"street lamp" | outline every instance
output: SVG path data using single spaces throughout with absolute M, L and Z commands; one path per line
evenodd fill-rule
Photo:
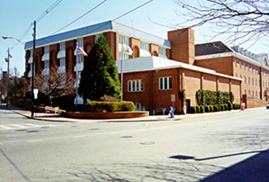
M 15 39 L 16 40 L 23 45 L 26 44 L 24 42 L 14 37 L 10 37 L 5 35 L 1 37 L 4 39 Z
M 12 58 L 11 54 L 10 53 L 10 48 L 8 48 L 8 58 L 6 58 L 6 61 L 8 65 L 7 66 L 7 106 L 8 108 L 9 98 L 9 72 L 10 58 Z M 7 36 L 2 36 L 2 37 L 4 40 L 9 39 L 14 39 L 16 40 L 23 45 L 24 45 L 24 42 L 16 38 Z

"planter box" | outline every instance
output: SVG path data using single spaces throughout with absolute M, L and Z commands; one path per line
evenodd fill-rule
M 120 112 L 69 112 L 63 113 L 63 115 L 64 117 L 77 118 L 97 119 L 119 119 L 130 118 L 145 117 L 149 116 L 149 112 L 147 111 L 139 111 L 131 112 L 127 111 L 124 111 Z

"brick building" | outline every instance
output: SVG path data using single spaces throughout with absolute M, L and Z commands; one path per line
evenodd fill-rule
M 36 43 L 36 57 L 35 72 L 39 74 L 49 75 L 52 67 L 56 67 L 59 74 L 68 73 L 75 75 L 75 70 L 83 71 L 84 58 L 79 55 L 77 66 L 74 51 L 76 47 L 76 43 L 88 53 L 89 53 L 95 42 L 96 38 L 101 34 L 105 36 L 117 63 L 119 74 L 121 70 L 119 60 L 123 59 L 123 96 L 124 100 L 131 100 L 135 102 L 138 109 L 143 109 L 150 110 L 158 108 L 167 108 L 173 104 L 177 111 L 181 113 L 182 107 L 181 99 L 178 96 L 180 90 L 186 90 L 186 106 L 197 105 L 195 94 L 198 89 L 208 90 L 233 92 L 235 96 L 234 103 L 240 103 L 245 89 L 248 95 L 248 90 L 254 91 L 254 93 L 263 91 L 258 85 L 254 90 L 251 86 L 247 87 L 245 83 L 244 76 L 249 77 L 251 81 L 257 79 L 260 83 L 268 84 L 269 80 L 265 81 L 268 75 L 264 74 L 263 79 L 259 79 L 259 74 L 253 72 L 253 75 L 243 74 L 244 70 L 240 70 L 244 64 L 248 63 L 253 70 L 260 70 L 260 74 L 268 70 L 257 61 L 246 58 L 232 49 L 219 42 L 222 47 L 219 51 L 214 50 L 206 44 L 195 45 L 194 40 L 194 31 L 191 29 L 181 29 L 168 32 L 168 39 L 164 39 L 126 26 L 112 21 L 105 22 L 67 32 L 38 39 Z M 26 43 L 25 47 L 26 53 L 26 69 L 25 76 L 30 78 L 32 74 L 31 65 L 33 63 L 32 46 L 32 41 Z M 121 43 L 128 45 L 132 48 L 133 54 L 130 56 L 120 51 L 119 48 Z M 171 97 L 175 98 L 175 102 L 171 103 Z M 225 54 L 234 54 L 229 56 Z M 218 53 L 219 57 L 215 57 Z M 75 100 L 73 95 L 72 100 Z M 240 71 L 242 76 L 240 77 Z

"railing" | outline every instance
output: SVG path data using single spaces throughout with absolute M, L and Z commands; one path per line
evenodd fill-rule
M 58 113 L 66 112 L 66 111 L 59 108 L 60 107 L 55 107 L 45 106 L 45 111 L 46 113 L 50 112 L 54 112 L 55 114 Z
M 157 108 L 159 109 L 155 109 L 149 112 L 151 113 L 149 114 L 154 115 L 159 113 L 163 113 L 161 114 L 165 115 L 166 109 L 167 108 Z

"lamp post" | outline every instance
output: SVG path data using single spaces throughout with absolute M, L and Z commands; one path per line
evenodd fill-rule
M 12 58 L 11 54 L 10 53 L 10 48 L 8 48 L 8 58 L 6 58 L 6 61 L 8 65 L 7 66 L 7 106 L 8 108 L 9 98 L 9 70 L 10 62 L 10 58 Z M 2 36 L 2 37 L 4 40 L 9 39 L 14 39 L 23 45 L 24 45 L 24 42 L 14 37 L 10 37 L 5 35 L 6 36 Z

